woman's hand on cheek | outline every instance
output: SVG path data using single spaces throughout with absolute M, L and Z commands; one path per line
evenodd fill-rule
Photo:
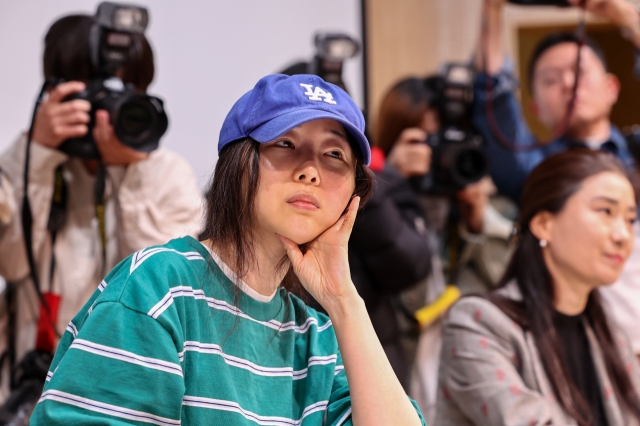
M 303 254 L 296 243 L 282 236 L 278 235 L 287 252 L 295 273 L 305 288 L 325 309 L 330 316 L 347 306 L 350 299 L 359 296 L 351 280 L 348 258 L 348 242 L 358 209 L 360 198 L 355 196 L 350 203 L 348 210 L 337 222 L 309 244 L 305 253 Z

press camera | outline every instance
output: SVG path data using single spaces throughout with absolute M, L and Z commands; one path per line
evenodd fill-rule
M 135 35 L 144 33 L 148 23 L 148 13 L 146 8 L 103 1 L 98 7 L 95 17 L 95 23 L 91 30 L 89 43 L 91 59 L 94 67 L 98 70 L 98 77 L 89 82 L 85 90 L 67 97 L 63 100 L 82 99 L 91 102 L 89 130 L 85 136 L 64 141 L 59 149 L 71 156 L 89 159 L 100 157 L 92 135 L 92 130 L 95 124 L 95 110 L 106 110 L 109 114 L 111 124 L 117 137 L 124 145 L 141 152 L 151 152 L 157 148 L 161 137 L 167 131 L 168 119 L 161 99 L 136 92 L 132 84 L 126 84 L 116 76 L 117 72 L 128 60 L 133 51 L 141 51 L 140 41 Z
M 437 110 L 440 123 L 440 131 L 429 135 L 425 142 L 432 148 L 432 160 L 430 173 L 425 176 L 416 178 L 415 183 L 422 192 L 438 193 L 447 193 L 459 190 L 470 184 L 478 181 L 487 173 L 488 165 L 487 157 L 481 147 L 482 141 L 481 137 L 470 130 L 469 119 L 473 95 L 474 72 L 471 66 L 453 63 L 449 63 L 444 66 L 442 71 L 438 76 L 427 78 L 424 83 L 433 95 L 432 105 Z

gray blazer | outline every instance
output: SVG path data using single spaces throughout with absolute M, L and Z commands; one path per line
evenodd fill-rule
M 575 425 L 576 421 L 566 415 L 556 400 L 531 333 L 526 332 L 490 301 L 479 297 L 465 297 L 453 306 L 443 324 L 443 343 L 439 376 L 439 388 L 435 426 L 494 425 Z M 587 333 L 601 389 L 609 426 L 636 426 L 640 423 L 627 418 L 613 393 L 600 348 L 591 329 L 587 324 Z M 640 371 L 638 363 L 626 339 L 617 330 L 612 329 L 624 362 L 630 372 L 635 389 L 640 391 Z M 522 300 L 517 285 L 513 283 L 500 290 L 503 295 L 515 300 Z

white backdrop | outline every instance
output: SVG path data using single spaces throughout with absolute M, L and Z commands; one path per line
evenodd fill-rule
M 316 31 L 343 31 L 359 40 L 361 32 L 360 0 L 144 0 L 128 0 L 149 7 L 150 23 L 147 34 L 153 47 L 156 61 L 156 77 L 148 92 L 164 99 L 170 122 L 169 129 L 162 141 L 162 145 L 180 153 L 192 164 L 202 189 L 214 167 L 217 156 L 217 140 L 222 121 L 235 100 L 252 87 L 260 77 L 280 70 L 298 60 L 309 60 L 314 53 L 313 36 Z M 17 135 L 28 126 L 33 103 L 42 80 L 41 63 L 42 41 L 48 27 L 58 17 L 72 13 L 94 13 L 99 2 L 94 0 L 0 0 L 0 141 L 0 151 L 4 151 Z M 363 96 L 361 55 L 346 64 L 345 81 L 354 99 L 361 107 Z

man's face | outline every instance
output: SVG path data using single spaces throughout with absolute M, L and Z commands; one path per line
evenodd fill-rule
M 565 42 L 554 46 L 545 51 L 539 58 L 534 68 L 532 89 L 533 95 L 533 110 L 542 123 L 550 129 L 556 131 L 561 124 L 566 114 L 567 107 L 572 96 L 575 79 L 575 66 L 577 58 L 578 47 L 575 43 Z M 573 114 L 569 123 L 568 133 L 575 133 L 571 131 L 581 126 L 590 125 L 602 119 L 607 119 L 619 93 L 619 83 L 616 77 L 606 71 L 603 64 L 593 51 L 588 46 L 583 46 L 581 54 L 580 75 Z

